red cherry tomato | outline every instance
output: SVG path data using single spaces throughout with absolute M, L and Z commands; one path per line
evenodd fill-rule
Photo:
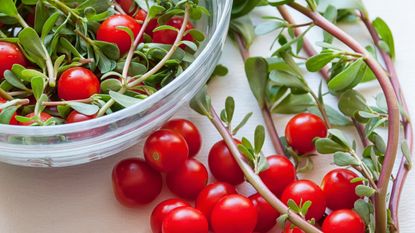
M 257 219 L 257 212 L 256 208 L 252 202 L 247 198 L 243 196 L 236 194 L 232 194 L 221 198 L 214 207 L 211 214 L 211 222 L 214 233 L 252 233 L 256 227 Z
M 294 226 L 293 226 L 289 223 L 288 222 L 285 226 L 283 233 L 306 233 L 299 228 Z
M 158 21 L 158 19 L 156 18 L 154 18 L 150 20 L 148 25 L 146 29 L 145 28 L 145 33 L 151 37 L 153 37 L 153 33 L 154 29 L 158 27 L 159 26 Z
M 191 207 L 180 207 L 175 209 L 168 214 L 163 221 L 162 226 L 162 232 L 165 233 L 208 233 L 208 223 L 205 216 L 198 210 Z
M 107 19 L 102 23 L 98 29 L 97 34 L 97 39 L 103 41 L 113 43 L 117 45 L 119 49 L 121 54 L 124 54 L 129 51 L 132 43 L 131 39 L 127 32 L 117 28 L 121 26 L 129 28 L 133 32 L 134 36 L 137 36 L 142 26 L 133 18 L 127 15 L 113 15 Z
M 307 213 L 306 218 L 307 220 L 311 220 L 313 217 L 317 221 L 323 217 L 326 207 L 326 203 L 325 196 L 323 192 L 320 187 L 311 181 L 307 180 L 298 180 L 293 183 L 286 188 L 283 193 L 281 197 L 281 201 L 287 204 L 290 199 L 291 199 L 298 205 L 307 201 L 311 201 L 312 204 Z
M 324 233 L 365 233 L 365 224 L 361 218 L 357 213 L 352 210 L 348 209 L 344 209 L 342 210 L 337 210 L 333 212 L 329 215 L 327 217 L 323 222 L 322 229 Z
M 261 179 L 266 185 L 275 195 L 279 197 L 286 187 L 290 184 L 296 180 L 296 170 L 294 166 L 291 161 L 284 156 L 278 155 L 270 156 L 267 159 L 269 166 L 269 168 L 261 172 L 259 175 Z
M 165 129 L 169 129 L 178 133 L 182 135 L 186 141 L 188 145 L 189 149 L 189 156 L 192 157 L 196 155 L 199 151 L 201 147 L 201 137 L 200 133 L 198 129 L 191 121 L 184 119 L 176 119 L 168 121 L 162 128 Z
M 174 43 L 176 39 L 178 34 L 177 31 L 169 30 L 161 30 L 159 31 L 153 32 L 153 42 L 155 43 L 168 44 L 172 44 Z M 179 29 L 180 29 L 183 23 L 183 18 L 179 17 L 173 17 L 165 24 Z M 190 41 L 194 41 L 192 35 L 188 34 L 183 37 L 183 40 Z M 189 22 L 186 26 L 186 31 L 193 29 L 193 25 Z
M 68 101 L 73 100 L 85 99 L 90 97 L 95 94 L 98 94 L 100 90 L 100 84 L 99 80 L 92 71 L 88 69 L 80 67 L 75 67 L 67 70 L 63 72 L 58 81 L 58 95 L 60 99 L 63 99 Z
M 67 124 L 81 122 L 89 120 L 96 118 L 96 116 L 95 115 L 89 116 L 82 114 L 74 110 L 67 116 L 66 121 Z
M 189 206 L 191 205 L 186 202 L 179 199 L 171 199 L 164 201 L 157 205 L 154 209 L 151 215 L 151 228 L 153 233 L 162 233 L 162 223 L 166 216 L 173 210 L 180 207 L 185 207 L 183 206 L 191 207 Z
M 116 165 L 113 170 L 112 175 L 114 193 L 120 203 L 128 207 L 134 207 L 149 203 L 155 199 L 161 192 L 162 186 L 162 175 L 152 168 L 143 160 L 136 158 L 124 159 Z
M 189 152 L 187 144 L 184 138 L 179 134 L 171 130 L 161 129 L 151 134 L 147 139 L 144 146 L 144 153 L 146 161 L 155 169 L 161 172 L 170 172 L 179 168 L 184 164 L 188 157 Z
M 195 204 L 196 208 L 200 210 L 207 218 L 210 222 L 211 213 L 213 208 L 220 199 L 230 194 L 235 194 L 237 193 L 235 187 L 227 183 L 221 182 L 215 182 L 205 187 L 199 194 L 196 200 Z
M 285 130 L 285 136 L 289 145 L 299 154 L 305 154 L 315 151 L 315 146 L 313 140 L 318 137 L 326 137 L 327 133 L 327 129 L 326 126 L 321 118 L 313 114 L 309 113 L 300 113 L 291 119 L 288 123 Z
M 51 118 L 52 118 L 52 116 L 46 113 L 42 112 L 40 115 L 40 120 L 41 122 L 45 122 Z M 30 126 L 37 122 L 33 120 L 33 121 L 26 122 L 22 123 L 24 122 L 19 122 L 19 125 L 26 126 Z M 33 113 L 29 113 L 31 114 L 28 114 L 24 117 L 31 118 L 32 118 L 36 115 Z
M 27 62 L 24 56 L 24 55 L 20 49 L 17 45 L 12 43 L 0 41 L 0 79 L 3 79 L 4 72 L 11 69 L 14 64 L 19 64 L 23 66 L 27 66 Z
M 116 0 L 116 1 L 121 7 L 124 11 L 124 12 L 128 14 L 132 14 L 136 11 L 138 6 L 137 5 L 134 0 Z
M 166 182 L 168 187 L 173 193 L 182 198 L 194 200 L 200 192 L 206 185 L 208 181 L 208 174 L 207 170 L 203 164 L 198 161 L 194 159 L 188 159 L 184 164 L 177 169 L 167 174 L 166 178 Z
M 15 112 L 12 116 L 8 124 L 11 125 L 19 125 L 19 123 L 16 119 L 17 113 Z M 0 97 L 0 104 L 1 104 L 8 102 L 4 99 Z M 2 109 L 0 109 L 0 114 L 2 111 Z
M 333 170 L 326 174 L 323 179 L 321 187 L 326 197 L 327 203 L 327 207 L 333 210 L 344 209 L 353 209 L 355 201 L 359 199 L 355 192 L 355 188 L 363 182 L 351 183 L 351 180 L 359 176 L 357 174 L 349 170 L 340 168 Z
M 279 213 L 258 193 L 257 193 L 253 195 L 249 197 L 249 198 L 257 209 L 257 215 L 258 213 L 256 228 L 255 226 L 255 231 L 264 233 L 267 232 L 276 225 L 277 219 L 279 217 Z
M 222 140 L 214 144 L 209 153 L 208 161 L 210 170 L 212 174 L 217 180 L 229 183 L 235 185 L 241 184 L 245 180 L 244 175 L 231 153 L 226 144 L 223 140 Z M 240 144 L 240 141 L 234 139 L 237 144 Z
M 141 9 L 139 10 L 138 10 L 134 17 L 136 20 L 141 21 L 145 21 L 145 20 L 147 16 L 147 12 L 145 10 Z

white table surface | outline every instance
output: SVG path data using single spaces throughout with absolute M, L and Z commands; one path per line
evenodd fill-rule
M 153 203 L 138 209 L 127 209 L 118 204 L 112 193 L 111 178 L 112 167 L 120 160 L 132 156 L 142 156 L 142 147 L 138 145 L 126 151 L 103 160 L 75 167 L 55 169 L 44 169 L 17 167 L 0 163 L 0 233 L 73 233 L 146 233 L 150 232 L 148 221 L 151 210 L 158 202 L 172 196 L 165 187 L 162 195 Z M 386 20 L 393 30 L 396 42 L 397 58 L 397 66 L 412 115 L 415 115 L 415 77 L 414 63 L 415 45 L 411 36 L 415 36 L 415 21 L 413 17 L 413 11 L 415 4 L 413 0 L 390 1 L 386 0 L 367 0 L 366 3 L 372 16 L 380 16 Z M 236 97 L 237 103 L 237 117 L 241 117 L 246 112 L 253 111 L 254 115 L 250 122 L 239 134 L 252 138 L 253 130 L 257 124 L 262 124 L 262 120 L 254 99 L 251 95 L 247 85 L 242 62 L 237 51 L 230 42 L 225 48 L 222 63 L 230 68 L 230 73 L 227 77 L 218 79 L 211 84 L 210 91 L 215 105 L 222 108 L 225 97 L 229 95 Z M 407 182 L 400 206 L 401 232 L 414 232 L 415 222 L 415 173 L 411 173 Z M 220 138 L 208 121 L 194 113 L 185 106 L 177 116 L 193 120 L 200 128 L 204 138 L 203 149 L 197 158 L 206 163 L 208 148 Z M 302 176 L 319 182 L 326 171 L 330 169 L 331 158 L 327 156 L 321 156 L 315 160 L 315 171 Z M 259 38 L 251 50 L 254 55 L 266 55 L 268 50 L 269 42 L 272 36 Z M 354 27 L 346 26 L 347 30 L 352 32 L 359 41 L 368 41 L 368 35 L 362 32 L 363 27 Z M 369 97 L 377 94 L 379 90 L 375 83 L 361 88 Z M 274 14 L 273 9 L 259 9 L 256 14 Z M 311 76 L 307 79 L 314 85 L 319 82 L 319 77 Z M 266 154 L 274 153 L 268 140 L 265 149 Z M 280 125 L 284 125 L 288 117 L 279 117 Z M 242 192 L 246 193 L 253 192 L 249 188 L 241 187 Z M 283 127 L 278 127 L 279 131 L 283 133 Z

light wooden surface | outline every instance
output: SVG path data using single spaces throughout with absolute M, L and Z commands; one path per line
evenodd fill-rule
M 126 151 L 110 158 L 82 166 L 59 169 L 40 169 L 17 167 L 0 163 L 0 233 L 131 233 L 150 233 L 148 221 L 151 210 L 158 202 L 172 196 L 165 186 L 162 196 L 152 204 L 139 209 L 127 209 L 119 205 L 113 197 L 111 183 L 111 171 L 114 164 L 121 159 L 132 156 L 142 156 L 142 147 L 138 145 Z M 411 0 L 392 1 L 384 0 L 367 0 L 366 2 L 372 17 L 380 16 L 386 20 L 393 30 L 395 36 L 397 51 L 397 66 L 412 115 L 415 115 L 415 77 L 414 62 L 415 46 L 413 41 L 415 25 L 413 14 L 415 7 L 415 2 Z M 257 124 L 263 123 L 254 99 L 251 95 L 246 82 L 242 62 L 236 49 L 229 42 L 225 49 L 222 63 L 230 67 L 230 73 L 228 77 L 218 79 L 211 85 L 210 90 L 215 106 L 222 108 L 224 100 L 229 94 L 237 98 L 237 118 L 250 111 L 254 111 L 254 116 L 246 127 L 239 134 L 252 138 L 253 130 Z M 409 233 L 414 232 L 415 224 L 415 173 L 411 173 L 402 198 L 400 211 L 401 221 L 401 232 Z M 203 149 L 197 158 L 206 163 L 208 149 L 219 137 L 208 121 L 189 111 L 186 106 L 177 116 L 192 119 L 200 128 L 204 138 Z M 321 156 L 315 160 L 315 171 L 302 176 L 319 182 L 326 171 L 330 169 L 331 156 Z M 252 48 L 252 55 L 266 55 L 272 36 L 260 37 Z M 368 35 L 363 32 L 363 27 L 355 26 L 345 26 L 346 30 L 352 32 L 356 39 L 363 42 L 368 41 Z M 379 91 L 378 86 L 374 83 L 359 88 L 369 97 L 375 96 Z M 276 116 L 279 123 L 278 129 L 281 133 L 288 117 Z M 259 9 L 256 15 L 271 14 L 276 13 L 273 9 Z M 306 79 L 313 85 L 319 84 L 319 77 L 312 75 Z M 239 189 L 244 193 L 253 192 L 248 186 L 243 186 Z M 273 153 L 268 141 L 265 148 L 266 155 Z

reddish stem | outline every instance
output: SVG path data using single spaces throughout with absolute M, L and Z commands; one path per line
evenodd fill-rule
M 271 113 L 267 107 L 263 107 L 265 108 L 262 108 L 262 113 L 266 127 L 270 136 L 271 141 L 274 147 L 276 152 L 281 155 L 285 155 L 285 152 L 279 136 L 277 131 L 275 127 L 274 121 L 272 117 Z
M 288 220 L 308 233 L 322 233 L 319 229 L 312 225 L 307 221 L 303 218 L 292 211 L 289 211 L 288 207 L 278 198 L 270 191 L 260 178 L 245 161 L 244 158 L 239 151 L 231 133 L 229 131 L 223 124 L 213 107 L 211 107 L 211 116 L 209 118 L 212 123 L 221 135 L 239 166 L 243 172 L 246 178 L 258 192 L 272 207 L 276 209 L 279 213 L 288 215 Z
M 388 108 L 388 141 L 382 169 L 378 183 L 378 189 L 375 195 L 376 217 L 376 232 L 385 233 L 387 229 L 387 203 L 386 205 L 388 187 L 397 153 L 399 138 L 399 129 L 400 125 L 399 118 L 399 110 L 396 96 L 395 96 L 393 87 L 390 82 L 388 76 L 378 62 L 372 57 L 368 51 L 353 38 L 342 30 L 319 14 L 297 3 L 289 3 L 288 5 L 299 12 L 313 20 L 316 25 L 334 36 L 356 52 L 362 54 L 367 64 L 375 74 L 385 95 Z
M 362 143 L 363 147 L 367 147 L 369 144 L 367 137 L 364 130 L 364 127 L 354 119 L 352 119 L 352 121 L 358 133 Z M 303 44 L 303 48 L 306 54 L 310 57 L 317 55 L 317 51 L 314 48 L 310 41 L 304 37 Z M 278 10 L 283 18 L 290 24 L 296 24 L 295 20 L 288 11 L 285 6 L 277 6 Z M 327 83 L 330 79 L 329 68 L 328 66 L 324 66 L 319 72 L 323 78 Z M 302 30 L 299 28 L 294 28 L 294 32 L 296 36 L 298 36 L 302 34 Z
M 403 107 L 406 114 L 409 114 L 408 104 L 407 106 L 406 100 L 402 94 L 401 87 L 396 69 L 392 59 L 388 53 L 383 50 L 380 46 L 380 42 L 381 40 L 376 30 L 373 25 L 370 21 L 364 14 L 360 13 L 360 17 L 363 22 L 368 30 L 371 36 L 373 41 L 378 49 L 385 64 L 386 68 L 389 73 L 391 82 L 395 92 L 395 94 Z M 398 212 L 400 199 L 403 188 L 405 182 L 409 172 L 409 168 L 406 164 L 406 158 L 402 157 L 401 161 L 392 189 L 391 194 L 390 207 L 395 226 L 399 229 Z M 402 121 L 404 132 L 404 136 L 409 144 L 411 155 L 413 155 L 413 128 L 411 123 L 407 116 L 402 116 Z

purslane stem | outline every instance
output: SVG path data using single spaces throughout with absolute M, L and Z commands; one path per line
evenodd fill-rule
M 402 90 L 394 63 L 390 55 L 386 52 L 380 47 L 380 38 L 376 30 L 373 25 L 365 14 L 360 13 L 360 17 L 363 23 L 364 23 L 370 34 L 374 43 L 378 49 L 385 64 L 386 68 L 389 73 L 391 82 L 394 88 L 396 95 L 402 106 L 407 115 L 409 113 L 408 104 L 407 106 L 406 100 L 402 94 L 401 90 Z M 390 207 L 395 226 L 399 229 L 398 212 L 400 198 L 403 188 L 405 182 L 410 169 L 406 163 L 406 159 L 403 155 L 393 186 L 392 187 L 390 203 Z M 403 125 L 404 131 L 404 138 L 408 141 L 411 155 L 413 155 L 413 129 L 412 124 L 410 120 L 407 116 L 403 115 L 401 120 Z
M 72 102 L 85 103 L 87 104 L 92 102 L 94 100 L 91 98 L 86 98 L 88 99 L 84 99 L 69 101 L 57 101 L 43 102 L 42 105 L 45 106 L 52 106 L 67 105 Z
M 292 211 L 289 211 L 288 207 L 272 193 L 262 181 L 260 178 L 245 161 L 243 157 L 240 153 L 233 139 L 232 134 L 228 130 L 223 124 L 219 117 L 212 106 L 211 109 L 211 117 L 208 117 L 209 119 L 218 131 L 226 143 L 233 156 L 237 162 L 244 174 L 247 180 L 258 192 L 267 202 L 281 214 L 288 214 L 288 218 L 290 222 L 299 227 L 303 230 L 308 233 L 322 233 L 322 232 L 303 218 Z
M 388 108 L 388 140 L 383 165 L 378 183 L 377 182 L 378 189 L 375 195 L 375 204 L 376 208 L 375 212 L 376 220 L 376 232 L 385 233 L 387 232 L 387 203 L 386 205 L 388 187 L 397 153 L 399 138 L 399 129 L 400 125 L 399 118 L 399 109 L 397 99 L 394 93 L 394 90 L 387 75 L 381 66 L 370 54 L 365 48 L 349 35 L 332 23 L 319 14 L 297 3 L 289 3 L 288 5 L 309 18 L 313 20 L 315 24 L 341 41 L 357 53 L 361 53 L 365 59 L 366 63 L 376 76 L 385 95 Z
M 1 97 L 6 100 L 13 100 L 14 98 L 8 93 L 1 88 L 0 89 L 0 97 Z
M 369 144 L 366 134 L 362 125 L 353 118 L 351 118 L 352 121 L 358 133 L 362 143 L 363 147 L 367 147 Z M 303 41 L 303 48 L 306 54 L 310 57 L 317 55 L 317 53 L 314 48 L 310 41 L 306 38 L 304 36 Z M 282 17 L 290 24 L 294 24 L 296 23 L 294 19 L 289 13 L 285 6 L 278 6 L 277 8 Z M 328 66 L 324 66 L 319 72 L 323 78 L 326 82 L 327 84 L 330 79 L 329 68 Z M 294 32 L 296 36 L 301 36 L 302 32 L 300 28 L 294 28 Z

